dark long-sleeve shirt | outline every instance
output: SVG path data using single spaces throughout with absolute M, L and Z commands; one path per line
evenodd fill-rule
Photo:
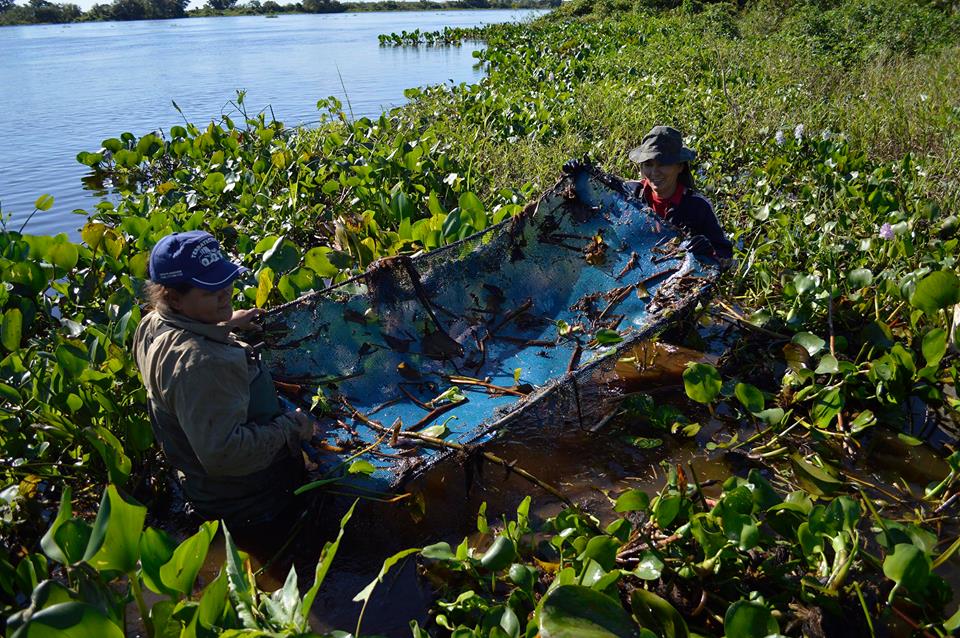
M 733 255 L 732 244 L 720 226 L 710 201 L 698 192 L 685 187 L 677 203 L 672 197 L 664 213 L 657 211 L 664 219 L 692 235 L 702 235 L 710 242 L 716 259 L 730 259 Z M 630 194 L 640 199 L 653 209 L 653 203 L 650 188 L 645 181 L 627 181 L 625 184 Z

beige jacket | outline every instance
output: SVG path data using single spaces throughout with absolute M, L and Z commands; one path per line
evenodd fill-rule
M 261 511 L 271 500 L 277 504 L 277 490 L 289 490 L 279 484 L 295 480 L 291 468 L 303 469 L 299 441 L 310 433 L 281 413 L 269 374 L 260 365 L 251 348 L 231 335 L 228 327 L 201 323 L 177 314 L 155 312 L 144 316 L 134 336 L 134 354 L 147 391 L 149 407 L 155 433 L 169 461 L 176 469 L 187 497 L 204 516 L 247 522 L 270 515 Z M 259 394 L 251 399 L 251 391 Z

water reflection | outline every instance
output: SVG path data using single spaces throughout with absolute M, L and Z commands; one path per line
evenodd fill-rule
M 103 139 L 128 131 L 138 135 L 184 123 L 171 102 L 175 101 L 189 120 L 200 125 L 234 110 L 230 103 L 237 90 L 246 90 L 251 113 L 266 107 L 288 125 L 317 122 L 316 101 L 334 94 L 357 116 L 373 115 L 404 102 L 403 89 L 429 84 L 476 81 L 481 76 L 471 52 L 479 46 L 395 48 L 379 46 L 377 35 L 384 32 L 474 25 L 524 19 L 538 12 L 488 10 L 310 15 L 284 15 L 268 20 L 261 16 L 7 27 L 0 29 L 0 48 L 5 54 L 0 70 L 0 86 L 16 88 L 0 94 L 5 126 L 0 127 L 0 206 L 17 220 L 29 214 L 37 197 L 46 192 L 56 197 L 54 208 L 32 219 L 29 230 L 35 233 L 75 232 L 83 221 L 70 213 L 77 208 L 90 210 L 104 189 L 83 190 L 87 168 L 75 161 L 77 152 L 96 150 Z

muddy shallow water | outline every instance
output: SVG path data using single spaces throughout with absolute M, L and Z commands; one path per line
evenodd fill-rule
M 315 630 L 355 630 L 360 605 L 351 599 L 376 576 L 384 559 L 400 550 L 445 541 L 455 546 L 466 534 L 477 540 L 476 522 L 479 505 L 487 502 L 487 517 L 493 529 L 502 517 L 513 518 L 518 503 L 528 494 L 532 496 L 531 523 L 558 513 L 564 506 L 555 496 L 489 462 L 469 473 L 456 459 L 450 459 L 425 476 L 404 487 L 412 495 L 400 503 L 361 502 L 349 524 L 339 551 L 312 610 L 311 623 Z M 613 519 L 612 500 L 625 489 L 640 488 L 653 493 L 664 484 L 664 463 L 692 468 L 701 483 L 720 482 L 732 474 L 745 475 L 750 468 L 764 466 L 741 450 L 705 449 L 707 441 L 724 441 L 737 432 L 745 440 L 755 430 L 734 424 L 720 412 L 715 419 L 703 411 L 700 433 L 687 440 L 655 429 L 649 424 L 625 417 L 614 418 L 597 432 L 545 422 L 542 429 L 520 440 L 495 440 L 484 449 L 518 464 L 605 522 Z M 866 440 L 857 462 L 842 468 L 849 480 L 869 490 L 871 485 L 888 492 L 890 497 L 903 496 L 902 487 L 918 497 L 926 484 L 944 477 L 948 470 L 941 457 L 928 446 L 910 446 L 892 433 L 879 430 Z M 389 636 L 410 636 L 409 621 L 426 622 L 431 593 L 426 583 L 418 579 L 413 558 L 394 568 L 375 592 L 363 618 L 362 633 Z M 340 519 L 353 500 L 343 495 L 327 497 L 317 521 L 300 535 L 288 552 L 260 577 L 261 587 L 271 590 L 281 586 L 292 561 L 301 577 L 301 587 L 308 583 L 324 543 L 336 537 Z M 699 358 L 703 355 L 672 352 L 656 379 L 643 378 L 644 386 L 653 382 L 657 403 L 674 403 L 689 413 L 678 372 L 689 357 Z M 284 529 L 263 540 L 265 545 L 247 547 L 258 561 L 266 561 L 289 530 Z M 223 561 L 222 539 L 211 550 L 202 578 L 210 580 Z M 956 557 L 937 571 L 960 592 L 960 563 Z M 662 446 L 642 449 L 631 442 L 637 436 L 662 439 Z M 905 627 L 890 627 L 891 635 L 910 635 Z
M 477 510 L 483 502 L 487 502 L 487 516 L 493 528 L 501 515 L 513 518 L 517 505 L 528 494 L 532 495 L 531 517 L 534 521 L 554 515 L 564 507 L 560 501 L 515 475 L 506 475 L 503 468 L 487 463 L 468 491 L 463 467 L 451 462 L 406 487 L 414 496 L 408 505 L 362 502 L 351 520 L 332 569 L 315 602 L 312 618 L 315 629 L 354 629 L 360 605 L 349 601 L 375 577 L 384 558 L 406 547 L 419 547 L 444 540 L 457 545 L 465 535 L 476 535 Z M 520 459 L 523 467 L 560 490 L 581 507 L 603 519 L 612 518 L 611 502 L 606 494 L 637 486 L 652 491 L 660 488 L 664 478 L 658 462 L 669 458 L 671 463 L 693 463 L 700 481 L 725 478 L 730 472 L 724 460 L 705 459 L 694 444 L 646 450 L 629 446 L 617 433 L 651 434 L 619 424 L 614 424 L 600 433 L 570 432 L 550 440 L 497 442 L 485 449 L 505 459 Z M 373 598 L 365 614 L 363 632 L 393 636 L 409 636 L 409 619 L 425 620 L 430 594 L 417 579 L 412 559 L 401 569 L 390 573 Z M 297 542 L 295 563 L 299 574 L 310 574 L 324 542 L 335 537 L 338 520 L 351 501 L 340 496 L 325 506 L 319 529 Z M 266 588 L 280 587 L 290 562 L 278 564 L 261 584 Z M 426 504 L 422 511 L 414 502 Z M 219 556 L 207 563 L 218 563 Z

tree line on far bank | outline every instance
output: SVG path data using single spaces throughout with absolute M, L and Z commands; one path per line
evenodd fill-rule
M 420 0 L 413 2 L 390 0 L 369 3 L 343 2 L 336 0 L 303 0 L 282 5 L 274 0 L 248 0 L 241 4 L 239 0 L 208 0 L 203 7 L 188 11 L 189 0 L 114 0 L 110 3 L 96 4 L 87 11 L 83 11 L 78 5 L 70 2 L 57 3 L 46 0 L 30 0 L 25 4 L 17 4 L 15 0 L 0 0 L 0 26 L 98 21 L 166 19 L 197 16 L 236 15 L 270 15 L 282 13 L 329 13 L 388 10 L 428 10 L 462 8 L 550 8 L 559 6 L 561 0 Z

